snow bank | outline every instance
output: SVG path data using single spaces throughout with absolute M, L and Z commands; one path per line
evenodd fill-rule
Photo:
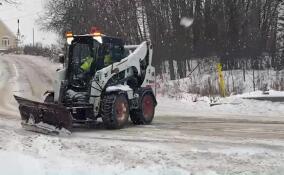
M 199 94 L 203 96 L 215 95 L 219 95 L 219 76 L 216 67 L 217 62 L 215 62 L 211 59 L 208 59 L 212 61 L 204 61 L 198 66 L 198 61 L 194 60 L 190 61 L 186 66 L 188 70 L 188 65 L 190 65 L 191 69 L 196 68 L 193 72 L 187 70 L 186 74 L 188 77 L 181 79 L 174 80 L 170 80 L 169 66 L 168 62 L 163 63 L 163 73 L 157 77 L 157 92 L 161 94 L 173 96 L 178 95 L 178 93 L 187 92 L 185 93 Z M 266 88 L 280 91 L 284 90 L 284 70 L 276 71 L 272 69 L 262 70 L 242 70 L 233 70 L 223 71 L 223 75 L 225 83 L 225 88 L 228 95 L 233 94 L 239 94 L 251 92 L 255 90 L 263 90 Z M 178 78 L 177 63 L 178 62 L 174 61 L 174 71 L 176 75 L 176 78 Z
M 277 120 L 284 121 L 284 107 L 283 103 L 278 102 L 260 101 L 243 99 L 242 97 L 248 96 L 248 94 L 240 95 L 233 96 L 225 98 L 217 98 L 215 103 L 219 105 L 214 106 L 210 106 L 211 101 L 209 97 L 200 97 L 195 95 L 183 93 L 182 97 L 178 97 L 172 98 L 162 96 L 158 96 L 158 104 L 156 110 L 156 116 L 165 116 L 188 117 L 207 117 L 234 118 L 238 119 L 261 120 Z M 283 94 L 282 92 L 275 92 L 271 95 L 276 95 Z M 260 92 L 253 94 L 255 95 L 260 94 Z
M 5 66 L 5 63 L 4 65 L 0 59 L 0 81 L 1 79 L 0 84 L 0 89 L 1 89 L 6 81 L 6 80 L 8 77 L 6 71 L 7 73 L 7 70 Z
M 271 90 L 267 91 L 268 93 L 269 94 L 264 94 L 263 91 L 248 92 L 243 94 L 237 95 L 235 96 L 238 97 L 244 98 L 253 97 L 284 97 L 284 91 L 280 91 Z

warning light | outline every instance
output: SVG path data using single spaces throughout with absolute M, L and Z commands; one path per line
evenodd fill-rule
M 102 34 L 99 28 L 95 27 L 92 27 L 91 30 L 91 35 L 92 35 L 96 37 L 97 36 L 101 36 Z
M 66 32 L 66 37 L 69 38 L 73 37 L 73 33 L 71 32 Z

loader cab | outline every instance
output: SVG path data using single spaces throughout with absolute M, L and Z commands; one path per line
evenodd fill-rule
M 110 65 L 105 65 L 105 56 L 108 54 L 111 58 L 111 64 L 116 62 L 120 62 L 125 56 L 125 52 L 124 45 L 123 41 L 121 39 L 112 37 L 106 36 L 95 37 L 91 35 L 79 35 L 77 36 L 73 36 L 68 51 L 68 60 L 67 67 L 68 65 L 67 77 L 68 81 L 75 87 L 78 87 L 78 89 L 88 89 L 90 81 L 97 71 L 106 67 Z M 89 59 L 93 59 L 90 63 L 90 67 L 87 71 L 82 69 L 82 65 Z
M 69 68 L 78 69 L 80 64 L 84 64 L 83 63 L 86 57 L 92 57 L 94 60 L 94 64 L 92 68 L 92 70 L 93 70 L 97 71 L 107 66 L 103 64 L 104 58 L 108 53 L 111 57 L 112 61 L 112 63 L 119 62 L 124 58 L 127 56 L 124 47 L 124 43 L 121 39 L 113 37 L 105 36 L 101 36 L 100 39 L 91 36 L 87 36 L 83 35 L 85 36 L 74 36 L 74 37 L 69 47 L 68 59 L 69 63 Z M 72 70 L 74 73 L 74 71 L 78 73 L 79 70 Z
M 93 41 L 92 37 L 74 37 L 73 41 L 69 47 L 68 60 L 68 72 L 67 77 L 70 83 L 71 82 L 81 82 L 84 77 L 82 75 L 86 73 L 81 68 L 85 61 L 90 58 L 94 59 L 95 55 L 95 47 L 99 47 L 100 43 L 93 43 Z

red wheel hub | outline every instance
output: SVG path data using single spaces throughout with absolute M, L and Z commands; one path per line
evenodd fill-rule
M 142 108 L 144 116 L 144 117 L 149 119 L 153 117 L 154 113 L 154 106 L 153 97 L 150 95 L 145 95 L 142 101 Z
M 118 102 L 117 100 L 116 107 L 116 115 L 117 119 L 121 121 L 125 119 L 127 116 L 127 105 L 124 101 L 120 100 Z

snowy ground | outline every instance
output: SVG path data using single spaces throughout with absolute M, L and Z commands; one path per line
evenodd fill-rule
M 22 129 L 20 125 L 19 116 L 16 103 L 12 97 L 12 93 L 30 98 L 40 100 L 42 94 L 46 89 L 50 89 L 53 76 L 52 71 L 56 70 L 57 65 L 51 63 L 43 58 L 27 56 L 1 55 L 0 61 L 0 174 L 16 175 L 20 174 L 57 175 L 118 174 L 158 174 L 167 175 L 192 174 L 196 175 L 237 174 L 284 174 L 284 104 L 241 99 L 244 95 L 225 98 L 220 100 L 222 105 L 210 107 L 208 98 L 198 98 L 197 102 L 193 102 L 194 96 L 186 94 L 181 98 L 158 97 L 158 104 L 155 121 L 149 126 L 134 126 L 130 124 L 126 129 L 111 131 L 100 128 L 76 128 L 73 134 L 68 137 L 54 137 L 29 132 Z

